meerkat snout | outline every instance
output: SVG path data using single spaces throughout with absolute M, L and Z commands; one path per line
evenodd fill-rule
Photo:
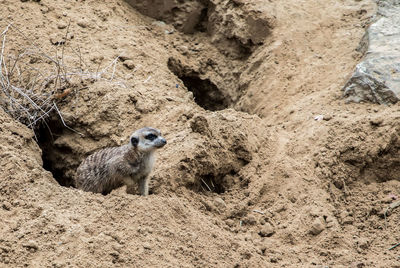
M 93 192 L 106 194 L 123 185 L 127 185 L 130 192 L 132 184 L 139 183 L 139 191 L 141 195 L 148 195 L 148 191 L 149 175 L 153 168 L 155 160 L 155 150 L 165 146 L 167 142 L 162 136 L 160 131 L 154 128 L 146 127 L 138 130 L 133 133 L 130 138 L 129 143 L 118 147 L 105 148 L 91 155 L 85 159 L 77 169 L 77 175 L 75 181 L 75 186 L 80 189 Z

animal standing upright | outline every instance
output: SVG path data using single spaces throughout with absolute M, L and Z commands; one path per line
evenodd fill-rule
M 161 136 L 161 132 L 157 129 L 148 127 L 144 127 L 136 131 L 131 135 L 129 143 L 118 147 L 105 148 L 98 151 L 87 157 L 78 168 L 75 180 L 75 186 L 79 189 L 92 192 L 106 194 L 110 193 L 112 190 L 124 185 L 127 185 L 129 191 L 135 183 L 138 183 L 140 194 L 144 196 L 148 195 L 149 175 L 153 168 L 155 160 L 155 150 L 161 148 L 168 142 Z

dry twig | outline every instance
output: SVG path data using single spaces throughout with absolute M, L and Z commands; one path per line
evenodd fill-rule
M 73 92 L 80 90 L 78 89 L 73 89 L 73 84 L 77 85 L 88 79 L 93 80 L 104 80 L 111 83 L 126 87 L 122 81 L 115 81 L 116 70 L 119 57 L 116 58 L 107 66 L 100 71 L 100 66 L 94 73 L 83 69 L 84 62 L 83 62 L 80 47 L 77 52 L 71 48 L 72 52 L 79 58 L 79 66 L 76 68 L 70 68 L 65 61 L 66 49 L 66 45 L 70 26 L 69 22 L 63 41 L 56 47 L 55 57 L 51 56 L 27 37 L 22 31 L 10 23 L 5 28 L 0 35 L 0 106 L 15 119 L 25 124 L 34 130 L 42 123 L 46 124 L 45 119 L 49 117 L 52 113 L 57 113 L 63 125 L 71 131 L 81 134 L 67 125 L 57 104 Z M 8 40 L 10 36 L 15 38 L 20 37 L 28 44 L 24 47 L 19 49 L 15 47 L 8 47 Z M 59 55 L 59 49 L 61 49 L 61 55 Z M 77 87 L 82 89 L 87 87 Z
M 210 188 L 206 182 L 202 179 L 200 180 L 203 182 L 210 192 L 212 192 L 211 188 Z

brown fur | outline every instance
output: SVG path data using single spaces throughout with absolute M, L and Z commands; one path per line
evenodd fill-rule
M 94 153 L 85 159 L 78 168 L 75 180 L 75 186 L 80 189 L 97 193 L 107 194 L 113 190 L 125 184 L 127 187 L 130 192 L 132 185 L 139 183 L 139 191 L 141 195 L 148 195 L 148 176 L 153 168 L 154 160 L 154 155 L 155 149 L 147 151 L 139 151 L 138 146 L 134 146 L 130 143 L 119 147 L 106 148 Z M 141 133 L 140 131 L 152 132 L 152 128 L 145 128 L 133 133 Z M 161 135 L 157 129 L 156 135 Z

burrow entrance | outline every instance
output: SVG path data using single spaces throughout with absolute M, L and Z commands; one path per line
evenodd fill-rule
M 203 175 L 198 176 L 197 180 L 197 184 L 192 187 L 195 191 L 203 193 L 213 193 L 222 194 L 232 188 L 240 182 L 238 174 L 235 170 L 231 170 L 227 173 L 221 173 L 215 175 L 211 173 Z
M 36 130 L 37 142 L 42 151 L 43 168 L 51 172 L 58 183 L 62 186 L 69 187 L 74 186 L 73 179 L 75 175 L 75 170 L 79 162 L 79 159 L 70 148 L 63 145 L 59 142 L 56 141 L 61 137 L 68 134 L 69 130 L 64 126 L 57 114 L 53 114 Z
M 186 185 L 187 188 L 197 193 L 208 194 L 223 194 L 229 191 L 236 189 L 242 189 L 248 187 L 248 181 L 240 175 L 240 170 L 250 162 L 243 159 L 238 158 L 229 165 L 224 165 L 224 164 L 220 167 L 208 168 L 210 167 L 204 167 L 196 166 L 200 163 L 190 161 L 186 163 L 181 165 L 181 169 L 182 169 L 188 172 L 188 176 L 192 176 L 194 177 L 192 181 Z M 194 171 L 196 173 L 189 174 Z
M 194 99 L 197 104 L 203 108 L 207 110 L 214 111 L 222 110 L 228 108 L 231 102 L 229 97 L 220 89 L 208 78 L 201 78 L 199 73 L 189 68 L 184 67 L 180 62 L 172 58 L 168 59 L 168 66 L 169 70 L 173 72 L 184 84 L 187 89 L 193 93 Z

